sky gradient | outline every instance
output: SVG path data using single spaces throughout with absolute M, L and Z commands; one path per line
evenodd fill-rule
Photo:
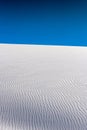
M 0 3 L 0 43 L 11 43 L 36 44 L 55 45 L 66 45 L 87 46 L 87 1 L 85 0 L 28 0 L 30 1 L 24 0 L 1 0 Z

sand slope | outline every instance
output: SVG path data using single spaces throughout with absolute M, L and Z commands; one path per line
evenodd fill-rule
M 50 46 L 46 46 L 24 45 L 2 45 L 1 43 L 0 48 L 0 130 L 87 130 L 87 48 L 83 47 L 76 47 Z

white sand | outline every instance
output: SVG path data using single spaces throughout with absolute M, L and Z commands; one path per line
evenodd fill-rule
M 56 46 L 22 45 L 11 45 L 1 44 L 0 47 L 0 130 L 87 130 L 87 47 L 70 47 Z

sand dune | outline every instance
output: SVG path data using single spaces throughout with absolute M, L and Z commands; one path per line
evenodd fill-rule
M 1 44 L 0 47 L 0 130 L 87 130 L 87 47 L 73 47 L 55 46 L 51 46 L 29 45 L 11 45 Z

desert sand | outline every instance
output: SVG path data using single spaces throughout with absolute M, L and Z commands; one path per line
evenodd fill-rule
M 87 47 L 78 47 L 60 46 L 56 46 L 34 45 L 20 45 L 4 44 L 0 44 L 0 130 L 87 130 Z

